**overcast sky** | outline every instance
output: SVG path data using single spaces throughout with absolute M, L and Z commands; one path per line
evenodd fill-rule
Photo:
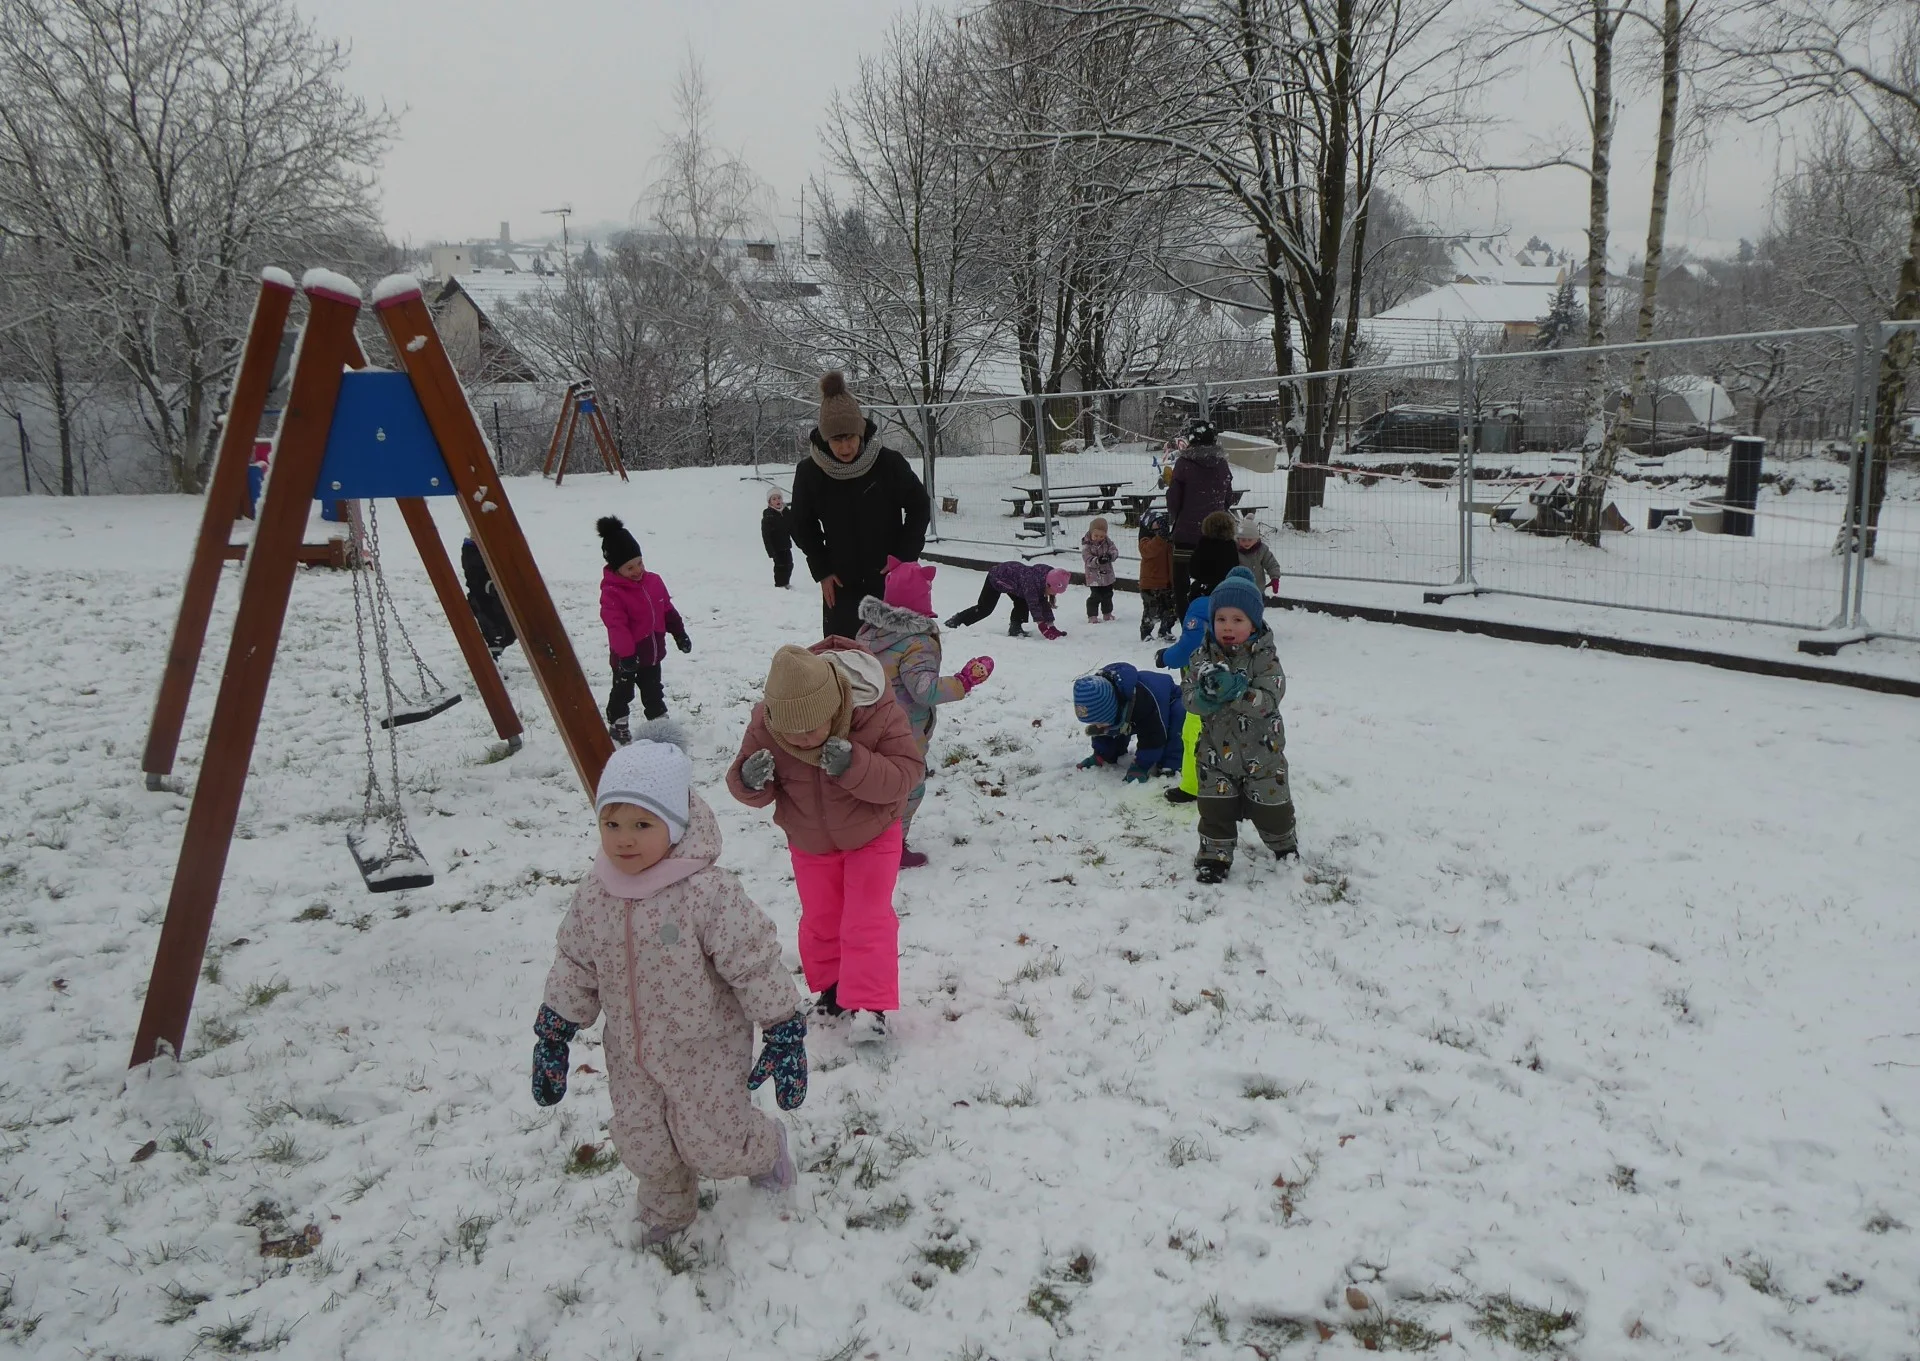
M 520 239 L 548 235 L 557 220 L 542 212 L 570 202 L 574 227 L 595 232 L 631 221 L 664 132 L 672 127 L 675 71 L 691 48 L 704 61 L 719 137 L 771 185 L 783 235 L 794 232 L 802 184 L 820 168 L 817 129 L 830 94 L 864 53 L 877 50 L 891 16 L 909 7 L 893 0 L 499 0 L 301 0 L 321 29 L 353 45 L 351 84 L 401 114 L 399 141 L 385 163 L 383 204 L 389 231 L 414 243 L 494 235 L 505 220 Z M 1763 230 L 1780 140 L 1771 128 L 1724 129 L 1711 155 L 1690 154 L 1679 176 L 1670 240 L 1725 247 Z M 1585 182 L 1571 171 L 1555 171 L 1444 186 L 1422 208 L 1450 231 L 1512 230 L 1517 245 L 1536 232 L 1563 249 L 1584 250 Z M 1489 160 L 1520 159 L 1536 139 L 1578 135 L 1578 102 L 1563 62 L 1546 55 L 1516 69 L 1487 104 L 1503 129 L 1490 135 Z M 1616 246 L 1633 254 L 1644 238 L 1655 111 L 1642 91 L 1626 112 L 1615 163 L 1613 228 Z M 1490 11 L 1500 0 L 1457 0 L 1463 18 Z

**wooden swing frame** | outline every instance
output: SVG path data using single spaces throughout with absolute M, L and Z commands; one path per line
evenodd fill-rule
M 628 480 L 627 472 L 590 380 L 583 379 L 568 383 L 551 437 L 541 475 L 553 477 L 556 487 L 563 483 L 579 423 L 584 419 L 606 472 L 618 475 L 623 482 Z
M 309 311 L 293 360 L 290 391 L 251 547 L 245 556 L 239 603 L 129 1066 L 147 1063 L 165 1046 L 181 1054 L 307 523 L 346 370 L 366 365 L 354 333 L 362 299 L 334 276 L 316 273 L 303 284 Z M 445 464 L 446 473 L 589 800 L 614 746 L 508 499 L 487 445 L 415 280 L 396 275 L 376 289 L 374 307 Z M 244 492 L 246 468 L 295 287 L 288 275 L 265 272 L 248 331 L 143 760 L 150 788 L 170 773 L 225 554 L 233 509 Z M 523 731 L 422 496 L 396 499 L 498 732 L 513 744 Z

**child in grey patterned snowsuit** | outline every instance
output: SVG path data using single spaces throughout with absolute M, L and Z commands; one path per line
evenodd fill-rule
M 1285 692 L 1285 679 L 1271 630 L 1264 625 L 1262 595 L 1250 572 L 1237 566 L 1211 594 L 1211 631 L 1189 659 L 1181 689 L 1189 712 L 1201 716 L 1202 726 L 1196 749 L 1200 846 L 1195 862 L 1197 880 L 1213 884 L 1225 879 L 1233 861 L 1240 820 L 1252 822 L 1265 845 L 1281 859 L 1297 855 L 1296 817 L 1291 795 L 1280 704 Z

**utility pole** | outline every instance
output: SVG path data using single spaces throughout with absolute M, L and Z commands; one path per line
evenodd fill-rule
M 569 203 L 552 210 L 543 210 L 543 215 L 552 215 L 560 217 L 563 239 L 563 271 L 570 273 L 571 262 L 570 249 L 570 241 L 568 233 L 568 219 L 574 210 Z

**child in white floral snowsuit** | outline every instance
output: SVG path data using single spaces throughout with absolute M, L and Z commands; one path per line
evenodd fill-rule
M 683 751 L 669 744 L 641 741 L 616 751 L 601 776 L 596 801 L 602 848 L 559 929 L 556 953 L 534 1029 L 533 1095 L 538 1105 L 552 1106 L 566 1095 L 570 1040 L 604 1012 L 604 1059 L 612 1105 L 611 1136 L 622 1162 L 639 1180 L 637 1207 L 641 1243 L 657 1245 L 689 1226 L 696 1216 L 698 1179 L 746 1176 L 760 1189 L 784 1193 L 797 1179 L 784 1125 L 753 1107 L 748 1091 L 772 1077 L 781 1110 L 797 1108 L 807 1093 L 806 1024 L 795 985 L 784 966 L 775 926 L 729 872 L 715 865 L 722 843 L 713 812 L 689 787 L 691 765 Z M 757 1063 L 752 1048 L 756 1024 L 765 1042 Z
M 1095 517 L 1081 543 L 1085 583 L 1090 590 L 1086 608 L 1088 622 L 1112 622 L 1114 589 L 1117 579 L 1116 565 L 1119 555 L 1118 545 L 1109 536 L 1108 522 L 1103 518 Z

